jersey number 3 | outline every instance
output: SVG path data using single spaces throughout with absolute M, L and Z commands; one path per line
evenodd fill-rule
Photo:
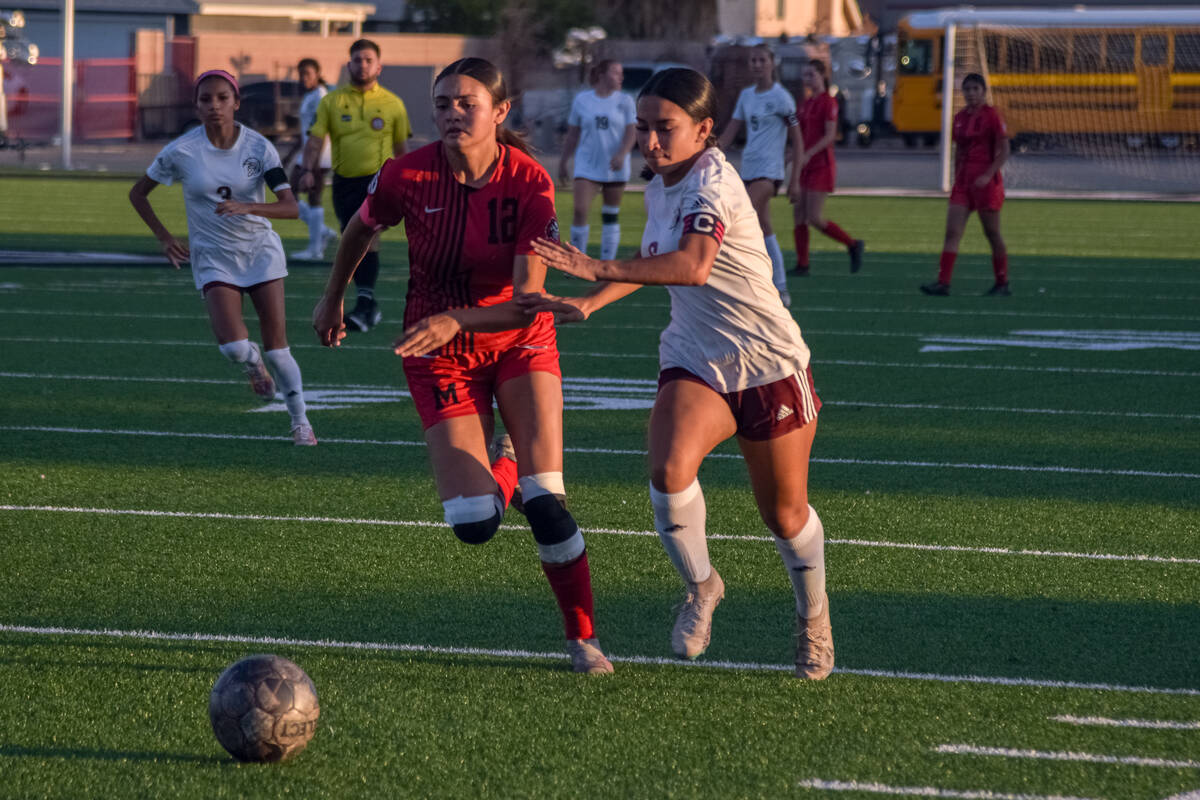
M 489 219 L 490 220 L 488 244 L 507 244 L 516 241 L 518 208 L 517 198 L 506 198 L 502 200 L 495 198 L 488 201 Z
M 227 201 L 231 199 L 232 192 L 229 186 L 222 185 L 217 188 L 216 192 L 221 199 Z

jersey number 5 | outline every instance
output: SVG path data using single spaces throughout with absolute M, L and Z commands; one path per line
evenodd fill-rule
M 505 198 L 501 200 L 493 197 L 488 203 L 490 225 L 489 230 L 489 244 L 511 243 L 515 241 L 517 230 L 517 215 L 518 203 L 516 198 Z

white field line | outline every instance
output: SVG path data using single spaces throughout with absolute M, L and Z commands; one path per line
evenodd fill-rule
M 933 748 L 935 752 L 954 755 L 976 755 L 1020 759 L 1030 759 L 1110 764 L 1179 769 L 1200 769 L 1200 761 L 1163 759 L 1137 756 L 1123 756 L 1062 751 L 1045 751 L 1026 749 L 975 746 L 967 744 L 943 744 Z
M 313 640 L 284 637 L 103 629 L 96 629 L 0 624 L 0 634 L 7 633 L 52 636 L 102 637 L 120 639 L 195 642 L 214 642 L 274 646 L 303 647 L 507 658 L 517 660 L 566 660 L 566 653 L 435 645 L 332 640 Z M 958 676 L 834 667 L 834 673 L 888 679 L 1030 687 L 1142 694 L 1200 696 L 1200 689 L 1167 688 L 982 676 Z M 690 661 L 673 658 L 635 655 L 609 655 L 613 662 L 639 665 L 713 669 L 748 672 L 792 672 L 795 665 L 713 660 Z
M 1200 378 L 1200 372 L 1105 368 L 1087 368 L 1063 366 L 1032 366 L 903 362 L 828 359 L 813 361 L 814 368 L 819 368 L 826 365 L 880 367 L 908 369 L 962 369 L 992 371 L 1016 371 L 1020 372 L 1175 377 Z M 92 344 L 213 347 L 212 341 L 183 340 L 109 339 L 47 337 L 7 337 L 0 340 L 21 343 Z M 657 353 L 574 351 L 560 347 L 560 353 L 565 356 L 597 358 L 620 360 L 639 359 L 658 360 Z M 392 347 L 384 345 L 370 346 L 356 345 L 347 350 L 391 352 Z M 320 344 L 291 344 L 292 349 L 325 349 Z
M 1084 468 L 1058 465 L 1021 465 L 961 462 L 942 462 L 886 459 L 811 458 L 809 462 L 815 464 L 970 470 L 1027 473 L 1037 473 L 1162 478 L 1193 480 L 1200 479 L 1200 473 L 1121 469 Z M 260 434 L 230 434 L 199 432 L 182 432 L 118 429 L 93 429 L 62 426 L 30 426 L 11 425 L 0 426 L 0 430 L 73 434 L 264 441 L 287 441 L 288 437 Z M 411 440 L 376 440 L 330 437 L 324 437 L 320 440 L 327 444 L 360 444 L 387 446 L 424 446 L 423 442 Z M 645 456 L 647 451 L 628 449 L 563 447 L 564 453 Z M 732 453 L 711 453 L 706 458 L 722 460 L 739 460 L 743 456 Z
M 1084 798 L 1057 795 L 1015 794 L 998 792 L 991 790 L 971 790 L 949 789 L 927 786 L 892 786 L 874 782 L 827 780 L 811 778 L 799 781 L 796 785 L 800 788 L 893 795 L 941 798 L 956 798 L 960 800 L 1089 800 Z
M 1200 789 L 1192 791 L 1188 791 L 1165 798 L 1165 800 L 1200 800 Z
M 242 521 L 254 521 L 407 527 L 439 528 L 444 526 L 443 521 L 397 520 L 311 516 L 245 514 L 144 509 L 121 509 L 69 506 L 0 504 L 0 511 L 92 514 L 108 516 L 135 516 Z M 1120 554 L 1014 549 L 996 547 L 899 542 L 876 540 L 828 538 L 826 544 L 832 546 L 849 546 L 990 555 L 1053 558 L 1200 566 L 1200 558 L 1194 558 L 1138 554 Z M 657 537 L 656 531 L 584 527 L 582 533 L 644 537 Z M 773 537 L 762 535 L 708 533 L 707 538 L 713 540 L 752 542 L 771 542 Z M 501 525 L 505 530 L 525 530 L 521 525 Z
M 1135 412 L 984 406 L 953 405 L 920 403 L 889 403 L 861 400 L 831 400 L 823 398 L 823 405 L 835 407 L 859 407 L 898 410 L 953 411 L 970 412 L 1047 415 L 1189 420 L 1200 419 L 1200 414 L 1178 414 L 1151 412 Z M 245 380 L 192 379 L 187 378 L 44 373 L 0 371 L 0 378 L 16 379 L 189 384 L 243 385 Z M 597 383 L 626 385 L 653 391 L 657 383 L 651 380 L 607 378 L 574 378 L 567 381 L 580 384 Z M 353 389 L 379 391 L 396 391 L 396 386 L 357 384 L 308 384 L 307 389 L 322 390 Z
M 1200 721 L 1141 720 L 1137 719 L 1117 719 L 1092 716 L 1084 717 L 1069 715 L 1048 716 L 1048 720 L 1079 726 L 1092 726 L 1115 727 L 1166 730 L 1200 730 Z
M 886 316 L 900 314 L 913 314 L 925 316 L 951 316 L 1066 319 L 1083 319 L 1093 321 L 1166 321 L 1195 322 L 1200 321 L 1200 317 L 1185 315 L 1152 315 L 1118 314 L 1100 315 L 1081 313 L 1043 311 L 1013 311 L 930 308 L 877 308 L 810 306 L 797 304 L 793 310 L 802 315 L 810 313 L 833 313 L 841 315 L 852 313 Z M 98 317 L 103 318 L 172 319 L 207 320 L 207 315 L 201 314 L 158 313 L 141 311 L 129 312 L 107 311 L 76 311 L 53 309 L 22 308 L 0 308 L 0 314 L 9 315 Z M 669 310 L 669 305 L 644 306 L 658 308 L 665 312 Z M 593 329 L 601 326 L 593 324 L 586 327 Z M 662 325 L 653 327 L 665 327 L 665 318 Z

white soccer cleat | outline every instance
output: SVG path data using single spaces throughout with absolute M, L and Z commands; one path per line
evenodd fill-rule
M 614 669 L 611 663 L 603 653 L 596 638 L 588 639 L 573 639 L 567 641 L 567 650 L 572 662 L 572 672 L 595 675 L 613 673 Z
M 288 257 L 292 260 L 299 261 L 312 261 L 321 260 L 324 254 L 314 252 L 311 248 L 306 248 L 303 250 L 294 252 Z
M 784 307 L 790 307 L 792 302 L 790 294 L 787 290 L 780 290 L 779 293 L 780 300 Z
M 818 616 L 811 619 L 797 618 L 795 674 L 798 679 L 819 680 L 826 678 L 834 669 L 834 649 L 829 611 L 829 602 L 827 594 L 822 611 Z
M 702 583 L 687 583 L 684 602 L 678 607 L 679 611 L 671 636 L 672 649 L 677 656 L 688 659 L 694 659 L 704 653 L 711 640 L 712 617 L 716 607 L 723 598 L 725 586 L 722 579 L 713 567 L 710 576 Z
M 253 390 L 262 400 L 269 401 L 275 399 L 275 383 L 261 358 L 256 364 L 245 363 L 244 368 Z
M 312 426 L 308 424 L 300 424 L 291 428 L 291 433 L 293 440 L 295 446 L 316 446 L 318 442 L 314 432 Z

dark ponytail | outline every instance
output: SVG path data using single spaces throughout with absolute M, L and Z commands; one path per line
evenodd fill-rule
M 717 96 L 716 91 L 709 79 L 701 73 L 689 68 L 668 68 L 655 73 L 639 92 L 638 99 L 645 97 L 658 97 L 680 106 L 693 122 L 699 123 L 706 119 L 713 119 L 714 127 L 704 143 L 706 148 L 717 146 L 718 140 L 715 131 L 715 122 L 717 118 Z M 648 180 L 654 176 L 647 166 L 641 173 L 643 178 Z
M 808 62 L 808 66 L 821 77 L 826 91 L 829 89 L 829 83 L 828 70 L 824 61 L 814 58 Z
M 464 75 L 478 81 L 489 91 L 494 107 L 511 100 L 502 73 L 495 65 L 485 59 L 474 57 L 467 57 L 455 61 L 440 72 L 435 79 L 434 86 L 445 78 L 455 75 Z M 502 124 L 496 128 L 496 138 L 498 142 L 515 148 L 526 154 L 531 154 L 532 147 L 521 133 Z

